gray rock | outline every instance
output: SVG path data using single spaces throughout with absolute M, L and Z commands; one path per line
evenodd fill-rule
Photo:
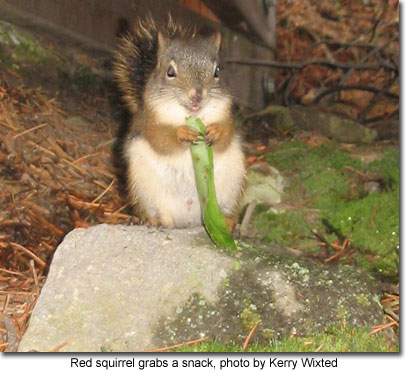
M 277 252 L 267 248 L 244 247 L 234 255 L 217 250 L 210 242 L 203 229 L 157 230 L 141 226 L 120 226 L 100 225 L 87 229 L 77 229 L 68 234 L 55 253 L 48 277 L 32 314 L 29 327 L 20 344 L 19 351 L 49 351 L 67 341 L 71 341 L 59 351 L 91 352 L 102 351 L 139 351 L 166 346 L 207 336 L 228 343 L 242 343 L 255 323 L 260 323 L 253 338 L 263 342 L 276 337 L 317 332 L 329 325 L 346 322 L 356 325 L 380 323 L 383 316 L 377 293 L 377 282 L 365 272 L 353 267 L 323 267 L 314 262 L 288 257 L 278 257 Z
M 271 207 L 280 204 L 286 183 L 283 176 L 276 169 L 265 162 L 259 162 L 248 167 L 247 176 L 247 187 L 241 202 L 243 206 L 248 204 L 254 201 L 258 204 L 265 204 L 273 209 L 270 211 L 277 212 L 277 210 Z

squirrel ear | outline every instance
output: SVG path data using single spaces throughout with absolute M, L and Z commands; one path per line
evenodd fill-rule
M 164 50 L 165 46 L 165 42 L 164 37 L 161 31 L 158 31 L 157 34 L 158 50 L 160 52 Z
M 220 50 L 221 44 L 221 34 L 219 31 L 217 32 L 211 36 L 209 40 L 214 44 L 218 52 Z

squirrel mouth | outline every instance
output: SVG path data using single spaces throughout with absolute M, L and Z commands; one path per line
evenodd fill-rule
M 200 109 L 200 105 L 198 104 L 194 104 L 189 106 L 189 110 L 193 112 L 198 112 Z

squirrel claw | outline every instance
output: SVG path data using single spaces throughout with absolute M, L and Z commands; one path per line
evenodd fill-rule
M 193 128 L 183 125 L 179 127 L 178 127 L 176 131 L 176 133 L 177 137 L 180 142 L 184 142 L 193 143 L 198 140 L 199 132 Z
M 152 227 L 158 228 L 162 226 L 161 222 L 159 218 L 143 216 L 139 217 L 139 225 L 146 225 L 146 226 L 151 228 Z
M 208 146 L 210 146 L 216 142 L 220 137 L 222 132 L 222 128 L 218 125 L 217 124 L 213 124 L 206 127 L 205 136 L 206 142 Z
M 149 227 L 160 228 L 162 225 L 160 219 L 156 218 L 148 218 L 145 220 L 145 224 Z

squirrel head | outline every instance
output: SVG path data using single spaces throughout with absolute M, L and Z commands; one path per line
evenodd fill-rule
M 219 60 L 219 52 L 221 41 L 220 33 L 207 37 L 197 36 L 189 38 L 179 38 L 171 39 L 158 31 L 158 58 L 157 65 L 148 80 L 144 95 L 145 103 L 161 123 L 180 125 L 184 122 L 186 117 L 193 116 L 199 116 L 205 123 L 225 119 L 220 116 L 225 115 L 230 107 L 230 100 L 221 83 Z
M 203 120 L 205 124 L 224 119 L 230 113 L 231 103 L 231 98 L 224 88 L 221 81 L 219 61 L 219 52 L 221 44 L 221 36 L 219 32 L 207 36 L 203 35 L 196 28 L 187 28 L 177 24 L 170 18 L 168 24 L 164 26 L 159 26 L 155 24 L 151 17 L 146 20 L 139 22 L 134 29 L 123 41 L 121 50 L 117 56 L 117 62 L 115 72 L 120 85 L 125 93 L 124 97 L 131 109 L 135 111 L 148 110 L 158 122 L 177 126 L 184 123 L 186 117 L 197 116 Z

